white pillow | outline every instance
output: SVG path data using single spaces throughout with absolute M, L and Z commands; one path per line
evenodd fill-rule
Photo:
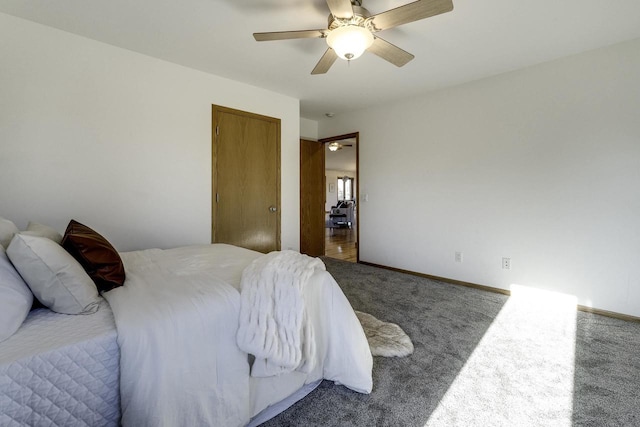
M 78 262 L 59 245 L 47 238 L 20 234 L 16 234 L 7 250 L 7 255 L 35 296 L 40 302 L 54 311 L 67 314 L 88 314 L 96 312 L 99 308 L 100 300 L 96 286 Z
M 0 245 L 0 342 L 4 341 L 15 333 L 22 324 L 27 316 L 33 304 L 33 296 L 29 288 L 9 260 L 5 252 L 4 248 Z
M 14 235 L 18 233 L 18 229 L 12 221 L 0 217 L 0 245 L 7 249 Z
M 58 244 L 62 244 L 61 243 L 63 236 L 51 227 L 38 223 L 29 221 L 26 231 L 21 232 L 21 234 L 33 236 L 37 236 L 49 238 Z

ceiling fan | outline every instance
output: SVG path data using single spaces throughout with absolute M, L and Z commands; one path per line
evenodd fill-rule
M 413 59 L 413 55 L 378 37 L 375 33 L 453 10 L 452 0 L 420 0 L 374 15 L 361 5 L 361 0 L 326 0 L 330 11 L 327 29 L 254 33 L 255 41 L 267 41 L 306 38 L 326 38 L 329 47 L 310 74 L 323 74 L 327 72 L 338 57 L 347 60 L 357 59 L 366 50 L 399 67 L 404 65 Z
M 344 147 L 351 147 L 354 145 L 352 144 L 342 144 L 338 142 L 332 142 L 328 144 L 328 149 L 333 152 L 340 150 Z

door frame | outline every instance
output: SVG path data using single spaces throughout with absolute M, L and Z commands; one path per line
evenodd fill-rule
M 217 172 L 217 143 L 219 115 L 222 113 L 234 114 L 249 118 L 264 120 L 276 124 L 276 140 L 277 144 L 276 151 L 276 205 L 277 209 L 276 230 L 276 250 L 281 250 L 281 119 L 213 104 L 212 105 L 212 146 L 211 157 L 212 161 L 211 166 L 211 242 L 215 244 L 215 239 L 217 207 L 216 193 L 218 193 Z
M 356 222 L 356 262 L 360 263 L 360 253 L 359 249 L 361 240 L 360 227 L 360 181 L 359 174 L 360 170 L 359 161 L 359 151 L 360 143 L 359 132 L 353 132 L 351 133 L 319 139 L 318 142 L 325 144 L 346 139 L 356 139 L 356 208 L 355 212 Z

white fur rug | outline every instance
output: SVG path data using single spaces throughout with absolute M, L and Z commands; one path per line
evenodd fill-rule
M 407 356 L 413 353 L 414 347 L 410 339 L 402 329 L 396 324 L 384 322 L 369 314 L 357 311 L 355 312 L 362 325 L 370 347 L 373 356 L 396 357 L 402 357 Z

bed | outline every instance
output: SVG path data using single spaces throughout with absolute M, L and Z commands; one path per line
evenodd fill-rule
M 33 310 L 15 334 L 0 344 L 0 425 L 99 425 L 103 426 L 132 425 L 256 425 L 274 416 L 311 391 L 323 378 L 362 393 L 370 393 L 372 386 L 372 359 L 364 333 L 348 301 L 331 275 L 322 269 L 315 269 L 303 289 L 306 318 L 313 337 L 313 352 L 307 355 L 306 369 L 296 369 L 276 375 L 259 377 L 251 374 L 251 365 L 258 363 L 236 343 L 242 302 L 240 288 L 242 272 L 263 254 L 228 245 L 216 244 L 183 247 L 169 250 L 152 249 L 121 254 L 127 276 L 124 286 L 103 293 L 104 299 L 95 313 L 75 316 L 55 313 L 45 308 Z

